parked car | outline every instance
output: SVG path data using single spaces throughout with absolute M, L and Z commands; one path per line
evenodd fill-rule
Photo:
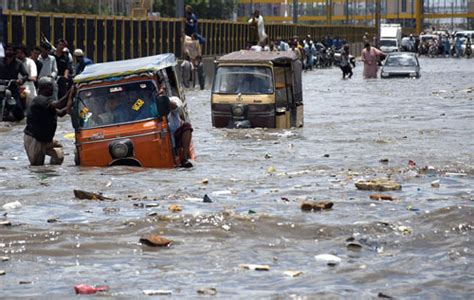
M 420 73 L 420 67 L 419 62 L 417 56 L 413 53 L 409 53 L 404 52 L 400 53 L 392 53 L 388 55 L 383 64 L 381 75 L 382 78 L 395 77 L 412 77 L 419 78 L 421 74 Z

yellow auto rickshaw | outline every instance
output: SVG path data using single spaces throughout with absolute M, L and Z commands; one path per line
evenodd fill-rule
M 177 166 L 181 160 L 180 153 L 173 147 L 167 119 L 170 109 L 169 98 L 157 96 L 160 85 L 166 84 L 166 92 L 168 97 L 177 96 L 184 104 L 181 109 L 183 119 L 188 120 L 187 108 L 184 93 L 175 69 L 176 61 L 174 54 L 164 54 L 142 58 L 97 64 L 87 66 L 83 72 L 74 78 L 76 90 L 72 111 L 72 122 L 75 130 L 76 152 L 75 158 L 76 164 L 83 166 L 109 166 L 122 165 L 163 168 L 171 168 Z
M 246 51 L 242 50 L 222 56 L 216 62 L 216 72 L 213 83 L 211 99 L 212 123 L 213 127 L 246 128 L 257 127 L 278 128 L 303 127 L 303 121 L 302 67 L 301 63 L 293 52 Z

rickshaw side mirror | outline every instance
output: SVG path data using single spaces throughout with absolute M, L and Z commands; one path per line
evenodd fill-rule
M 170 104 L 170 100 L 168 97 L 164 96 L 159 96 L 157 99 L 157 104 L 156 102 L 158 112 L 161 117 L 166 116 L 170 113 L 171 109 Z

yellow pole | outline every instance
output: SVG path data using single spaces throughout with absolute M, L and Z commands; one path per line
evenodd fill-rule
M 422 19 L 423 1 L 421 0 L 416 0 L 416 5 L 415 9 L 416 15 L 416 33 L 419 34 L 422 30 Z

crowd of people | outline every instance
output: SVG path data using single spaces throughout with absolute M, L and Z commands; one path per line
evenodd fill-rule
M 0 79 L 11 93 L 11 98 L 14 100 L 9 103 L 2 103 L 3 107 L 3 113 L 0 117 L 0 120 L 11 121 L 18 121 L 24 118 L 24 113 L 31 104 L 32 100 L 38 95 L 39 89 L 39 80 L 46 77 L 51 78 L 54 83 L 54 87 L 52 96 L 54 100 L 62 99 L 66 96 L 72 85 L 72 78 L 82 72 L 86 65 L 92 64 L 92 60 L 86 57 L 84 53 L 81 49 L 77 49 L 71 54 L 69 50 L 67 41 L 60 39 L 56 41 L 54 48 L 49 42 L 42 42 L 40 46 L 35 46 L 30 50 L 22 45 L 15 46 L 11 44 L 7 44 L 3 46 L 5 55 L 0 61 Z
M 452 35 L 447 32 L 428 35 L 420 33 L 420 38 L 416 38 L 415 41 L 414 46 L 406 50 L 419 53 L 421 55 L 426 55 L 432 57 L 444 56 L 445 57 L 454 57 L 458 58 L 463 57 L 470 58 L 472 54 L 472 42 L 470 36 L 464 37 L 459 34 L 454 34 Z

